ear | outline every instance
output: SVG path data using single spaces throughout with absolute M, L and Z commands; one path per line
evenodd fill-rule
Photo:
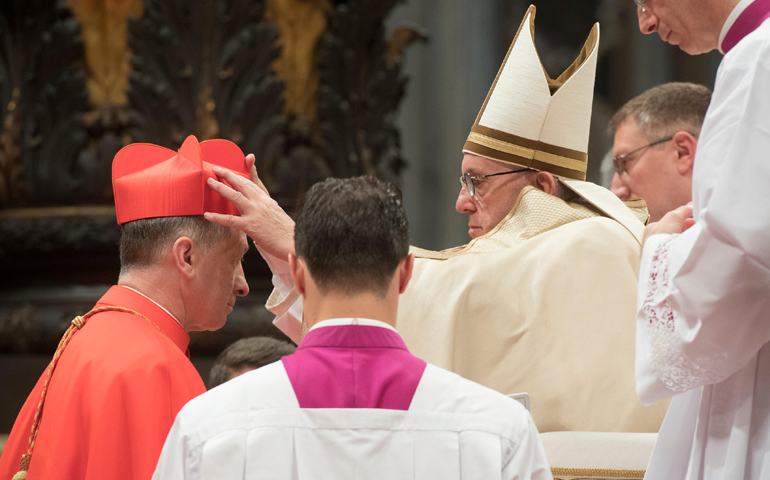
M 414 254 L 410 254 L 400 261 L 398 269 L 399 281 L 399 294 L 404 293 L 410 280 L 412 276 L 415 258 Z
M 558 191 L 557 188 L 557 180 L 550 172 L 538 171 L 534 178 L 534 186 L 539 189 L 550 195 L 556 196 Z
M 306 279 L 305 277 L 306 267 L 303 260 L 297 257 L 293 253 L 289 253 L 288 258 L 291 276 L 299 294 L 304 296 L 306 291 Z
M 195 270 L 197 259 L 196 247 L 193 241 L 188 237 L 183 236 L 177 239 L 174 243 L 172 249 L 172 254 L 173 264 L 177 269 L 185 278 L 190 279 L 195 276 Z
M 694 163 L 694 159 L 697 146 L 697 139 L 689 133 L 685 131 L 679 131 L 673 136 L 672 143 L 677 153 L 676 166 L 678 173 L 683 176 L 691 176 Z

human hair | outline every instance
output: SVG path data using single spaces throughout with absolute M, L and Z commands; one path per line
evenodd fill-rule
M 384 297 L 400 261 L 408 255 L 409 248 L 408 221 L 402 205 L 401 192 L 392 184 L 383 182 L 370 176 L 341 179 L 331 178 L 316 184 L 308 191 L 296 220 L 295 231 L 295 245 L 296 255 L 304 260 L 312 277 L 322 294 L 333 291 L 352 296 L 364 292 L 373 292 Z
M 232 229 L 208 221 L 202 216 L 176 216 L 174 217 L 162 217 L 142 219 L 125 223 L 121 227 L 120 248 L 121 275 L 131 270 L 149 267 L 157 263 L 163 255 L 179 237 L 186 236 L 206 251 L 232 234 Z
M 711 99 L 711 91 L 704 86 L 691 83 L 679 82 L 671 82 L 654 87 L 627 102 L 613 116 L 608 125 L 608 135 L 613 136 L 622 122 L 631 116 L 636 122 L 639 133 L 650 141 L 655 141 L 681 130 L 687 131 L 696 137 L 698 136 Z
M 222 384 L 231 379 L 234 373 L 243 369 L 256 369 L 275 362 L 286 356 L 294 353 L 296 347 L 290 343 L 269 337 L 249 337 L 238 340 L 226 347 L 219 355 L 212 366 L 209 377 L 208 388 L 210 389 Z

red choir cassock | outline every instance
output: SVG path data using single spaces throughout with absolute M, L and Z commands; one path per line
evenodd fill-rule
M 87 315 L 76 318 L 64 338 L 52 363 L 55 367 L 46 391 L 43 408 L 39 408 L 50 366 L 46 370 L 29 396 L 17 418 L 0 460 L 0 480 L 10 480 L 27 468 L 28 479 L 130 480 L 151 478 L 168 432 L 178 412 L 187 402 L 205 391 L 203 381 L 189 360 L 189 336 L 183 327 L 170 313 L 150 299 L 152 292 L 142 294 L 124 286 L 113 286 Z M 207 211 L 238 215 L 233 206 L 206 186 L 206 178 L 213 177 L 213 166 L 222 166 L 248 178 L 244 154 L 233 143 L 221 140 L 200 143 L 191 135 L 177 152 L 153 145 L 133 144 L 120 151 L 113 162 L 113 184 L 119 225 L 142 218 L 200 215 Z M 31 438 L 35 442 L 31 457 L 22 462 L 22 457 L 28 453 Z M 40 426 L 35 436 L 33 424 Z
M 205 391 L 204 383 L 188 358 L 189 335 L 171 315 L 143 295 L 124 287 L 113 286 L 99 301 L 95 307 L 117 306 L 134 310 L 149 319 L 128 312 L 107 311 L 93 315 L 82 329 L 75 334 L 59 361 L 47 392 L 42 419 L 28 475 L 29 479 L 150 479 L 167 434 L 179 410 L 191 399 Z M 31 393 L 17 418 L 0 462 L 0 479 L 10 480 L 19 469 L 20 459 L 27 451 L 31 427 L 38 407 L 45 378 L 44 373 Z

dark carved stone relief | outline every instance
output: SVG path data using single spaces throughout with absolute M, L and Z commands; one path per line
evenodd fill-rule
M 181 143 L 185 135 L 194 132 L 202 139 L 217 137 L 231 139 L 246 152 L 255 153 L 260 175 L 273 196 L 290 211 L 311 184 L 330 176 L 343 177 L 370 174 L 398 183 L 403 161 L 400 154 L 398 131 L 395 127 L 396 108 L 403 96 L 406 80 L 401 74 L 401 53 L 411 41 L 423 37 L 414 30 L 402 29 L 390 42 L 385 38 L 383 21 L 398 2 L 366 0 L 341 2 L 332 9 L 317 57 L 320 81 L 317 97 L 318 122 L 302 115 L 283 115 L 283 83 L 271 69 L 271 63 L 279 56 L 278 31 L 274 25 L 261 21 L 264 3 L 244 0 L 204 1 L 191 10 L 186 2 L 146 0 L 144 18 L 131 21 L 129 44 L 133 51 L 130 98 L 134 140 L 162 144 L 171 148 Z
M 272 70 L 270 64 L 280 53 L 277 28 L 261 20 L 264 2 L 249 0 L 207 0 L 194 3 L 183 1 L 145 0 L 145 16 L 130 21 L 129 45 L 133 52 L 129 98 L 132 110 L 132 136 L 135 141 L 154 143 L 177 149 L 188 134 L 195 134 L 202 140 L 213 138 L 226 138 L 236 143 L 246 152 L 251 152 L 264 159 L 271 159 L 282 150 L 282 82 Z
M 320 79 L 318 105 L 323 153 L 333 174 L 342 177 L 367 174 L 398 183 L 400 170 L 405 164 L 400 154 L 399 137 L 395 124 L 396 109 L 404 93 L 405 79 L 401 74 L 400 59 L 388 59 L 388 43 L 384 34 L 384 19 L 399 0 L 350 1 L 336 7 L 323 42 L 320 58 Z
M 280 204 L 292 208 L 310 185 L 328 176 L 345 177 L 368 174 L 399 184 L 401 168 L 406 164 L 401 156 L 398 131 L 394 124 L 398 105 L 403 97 L 407 80 L 401 73 L 403 50 L 414 41 L 427 39 L 423 33 L 411 28 L 399 28 L 390 39 L 385 38 L 384 19 L 401 0 L 353 0 L 336 2 L 328 20 L 327 30 L 320 42 L 318 57 L 319 81 L 317 97 L 318 123 L 313 125 L 305 118 L 297 116 L 290 118 L 288 144 L 290 148 L 280 166 L 267 172 L 266 185 L 275 187 Z
M 407 80 L 401 75 L 401 52 L 413 40 L 422 36 L 414 30 L 400 28 L 390 40 L 385 38 L 383 22 L 398 1 L 355 0 L 330 2 L 326 29 L 311 56 L 301 59 L 318 71 L 317 112 L 309 116 L 283 113 L 283 81 L 271 68 L 281 53 L 277 24 L 263 20 L 266 0 L 144 0 L 142 18 L 127 17 L 131 55 L 129 105 L 103 103 L 90 105 L 85 79 L 87 73 L 79 23 L 62 0 L 9 0 L 0 7 L 0 207 L 110 204 L 110 161 L 119 148 L 131 141 L 153 142 L 176 149 L 190 132 L 203 140 L 215 137 L 232 139 L 246 152 L 256 153 L 261 174 L 274 196 L 290 209 L 312 183 L 331 175 L 348 176 L 367 173 L 397 182 L 403 164 L 394 117 Z M 79 4 L 79 15 L 91 19 L 83 9 L 90 8 Z
M 68 215 L 39 217 L 5 218 L 0 221 L 0 256 L 9 255 L 62 252 L 70 252 L 107 250 L 115 254 L 120 236 L 120 229 L 116 222 L 114 211 L 109 212 L 110 206 L 88 210 L 104 210 L 97 213 L 85 215 Z
M 86 62 L 79 19 L 85 19 L 92 32 L 111 0 L 94 0 L 90 3 L 61 0 L 11 0 L 0 2 L 0 287 L 0 353 L 51 353 L 71 318 L 88 311 L 118 275 L 118 242 L 120 233 L 111 204 L 110 166 L 113 156 L 125 143 L 150 141 L 176 150 L 189 133 L 201 139 L 228 138 L 257 157 L 259 173 L 275 198 L 290 212 L 310 185 L 329 176 L 372 174 L 397 183 L 403 164 L 394 117 L 407 81 L 401 73 L 402 52 L 411 41 L 424 37 L 414 29 L 400 29 L 388 40 L 382 23 L 398 1 L 357 0 L 320 2 L 316 6 L 323 15 L 310 47 L 295 54 L 292 60 L 317 72 L 313 114 L 285 111 L 284 80 L 274 72 L 274 64 L 282 53 L 278 24 L 264 20 L 266 0 L 144 0 L 141 10 L 125 15 L 131 54 L 127 98 L 112 92 L 94 100 L 88 93 L 86 79 L 94 82 L 94 65 L 103 67 L 98 87 L 108 92 L 107 78 L 120 69 L 97 55 Z M 253 293 L 240 300 L 223 331 L 193 335 L 191 348 L 196 354 L 215 355 L 230 342 L 247 335 L 283 335 L 271 325 L 272 316 L 262 306 L 271 287 L 268 268 L 252 248 L 243 266 Z M 125 46 L 109 44 L 112 54 L 125 55 Z M 67 8 L 77 2 L 77 19 Z M 96 41 L 110 37 L 101 31 Z
M 12 295 L 0 295 L 0 353 L 43 354 L 53 352 L 73 318 L 86 313 L 93 307 L 94 301 L 106 292 L 109 285 L 90 287 L 74 286 L 49 289 L 45 291 L 33 289 L 16 292 Z M 267 295 L 252 295 L 238 300 L 224 327 L 216 332 L 191 332 L 190 351 L 197 356 L 216 356 L 229 344 L 241 338 L 252 336 L 270 336 L 286 340 L 285 336 L 272 326 L 273 315 L 264 308 Z
M 66 2 L 58 0 L 8 0 L 0 5 L 0 96 L 2 120 L 0 127 L 0 206 L 41 205 L 54 204 L 65 199 L 69 204 L 80 203 L 101 196 L 103 181 L 108 178 L 109 165 L 100 165 L 92 151 L 85 149 L 88 137 L 84 124 L 84 115 L 87 110 L 87 98 L 84 73 L 81 65 L 83 52 L 79 25 L 66 8 Z

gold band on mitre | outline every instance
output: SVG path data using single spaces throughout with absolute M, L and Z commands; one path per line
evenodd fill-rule
M 587 168 L 587 154 L 573 150 L 527 139 L 478 125 L 474 125 L 470 134 L 464 146 L 463 151 L 500 161 L 549 172 L 555 175 L 577 180 L 585 180 Z

